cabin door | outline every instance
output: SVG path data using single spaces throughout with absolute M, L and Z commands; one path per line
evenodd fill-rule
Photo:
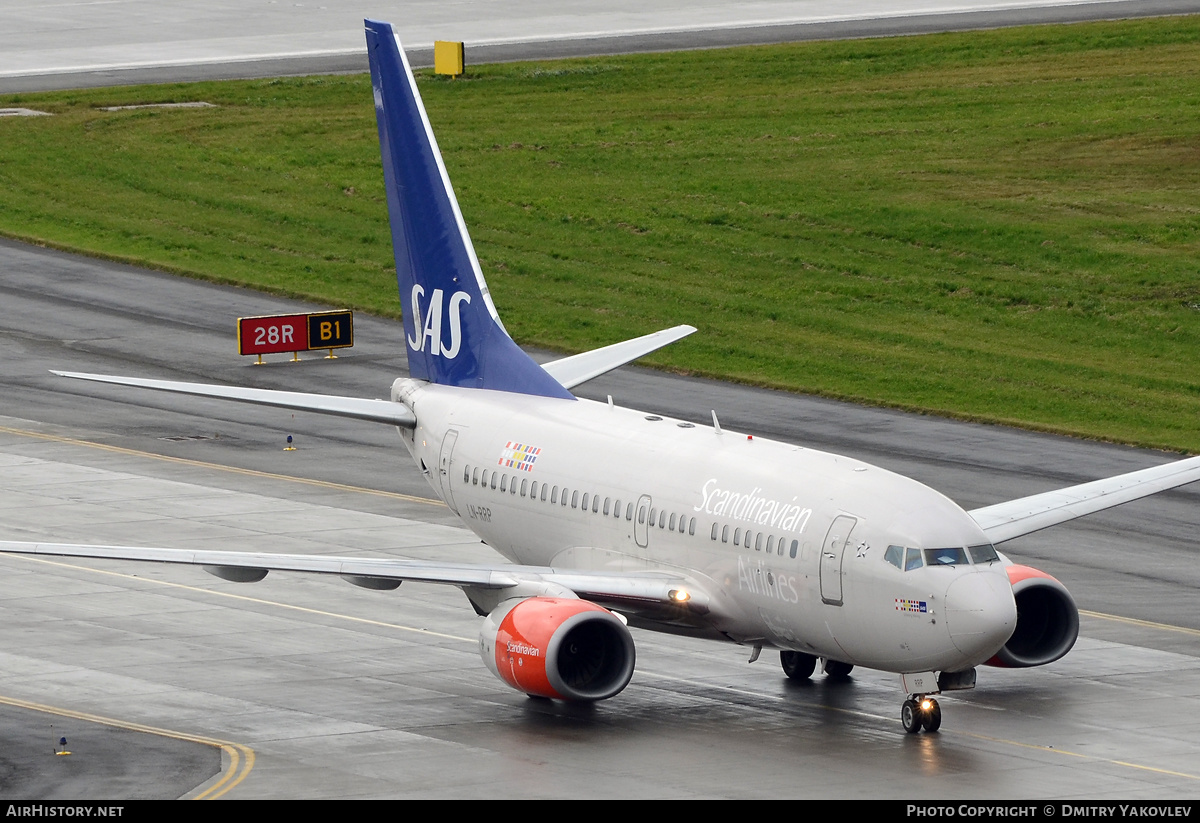
M 458 514 L 458 510 L 454 501 L 451 488 L 452 482 L 451 468 L 452 458 L 458 435 L 458 431 L 452 429 L 447 431 L 442 443 L 439 466 L 439 478 L 444 500 L 453 513 Z
M 842 570 L 844 555 L 850 539 L 850 535 L 857 521 L 854 517 L 839 515 L 833 522 L 826 536 L 821 549 L 819 578 L 822 600 L 826 605 L 843 606 Z

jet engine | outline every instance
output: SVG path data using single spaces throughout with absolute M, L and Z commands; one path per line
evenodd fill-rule
M 1015 630 L 1005 645 L 986 665 L 1014 668 L 1022 668 L 1044 665 L 1060 659 L 1071 649 L 1078 635 L 1079 615 L 1075 601 L 1065 587 L 1055 578 L 1034 568 L 1016 564 L 1007 566 L 1006 570 L 1013 588 L 1017 609 L 1017 622 Z
M 480 635 L 480 654 L 492 672 L 513 687 L 530 695 L 578 701 L 594 701 L 609 698 L 621 692 L 631 679 L 635 664 L 635 651 L 632 638 L 624 623 L 610 611 L 584 600 L 548 597 L 531 597 L 501 602 L 486 618 Z

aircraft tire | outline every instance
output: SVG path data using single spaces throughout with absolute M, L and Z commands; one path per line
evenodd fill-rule
M 922 723 L 921 724 L 926 732 L 937 732 L 940 727 L 942 718 L 940 706 L 936 700 L 931 700 L 931 706 L 929 710 L 923 713 Z
M 911 733 L 916 733 L 920 731 L 922 724 L 922 719 L 920 710 L 918 704 L 913 699 L 908 699 L 902 704 L 901 717 L 902 724 L 906 732 Z
M 784 650 L 780 652 L 781 665 L 786 676 L 792 681 L 807 681 L 815 670 L 817 660 L 815 656 L 801 652 Z
M 827 660 L 825 666 L 825 672 L 827 676 L 832 678 L 841 679 L 848 677 L 854 668 L 853 664 L 846 663 L 834 660 Z

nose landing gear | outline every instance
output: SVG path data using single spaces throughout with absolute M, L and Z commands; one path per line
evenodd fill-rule
M 901 713 L 902 724 L 908 733 L 918 733 L 923 727 L 926 732 L 936 732 L 940 728 L 941 720 L 941 712 L 940 707 L 936 700 L 925 695 L 917 694 L 903 702 Z

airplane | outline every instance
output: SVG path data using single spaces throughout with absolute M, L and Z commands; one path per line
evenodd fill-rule
M 3 552 L 197 565 L 225 580 L 254 583 L 272 570 L 337 575 L 368 590 L 393 590 L 405 581 L 457 586 L 483 620 L 478 650 L 495 676 L 532 697 L 594 702 L 614 697 L 631 681 L 637 656 L 630 627 L 741 644 L 757 659 L 763 648 L 777 650 L 787 678 L 808 680 L 820 664 L 827 677 L 845 678 L 855 666 L 897 673 L 904 696 L 899 715 L 907 733 L 936 732 L 942 724 L 938 693 L 975 687 L 977 666 L 1031 667 L 1051 663 L 1069 652 L 1079 634 L 1079 608 L 1063 584 L 1044 572 L 1012 562 L 994 546 L 1042 529 L 1200 479 L 1200 457 L 966 511 L 942 494 L 909 478 L 848 457 L 724 430 L 714 412 L 710 426 L 577 398 L 570 389 L 697 331 L 685 325 L 539 365 L 509 337 L 493 304 L 405 53 L 389 23 L 364 21 L 398 284 L 406 309 L 403 319 L 409 375 L 393 382 L 389 399 L 368 399 L 59 371 L 65 377 L 341 416 L 393 426 L 436 495 L 479 537 L 508 561 L 490 564 L 0 541 Z

